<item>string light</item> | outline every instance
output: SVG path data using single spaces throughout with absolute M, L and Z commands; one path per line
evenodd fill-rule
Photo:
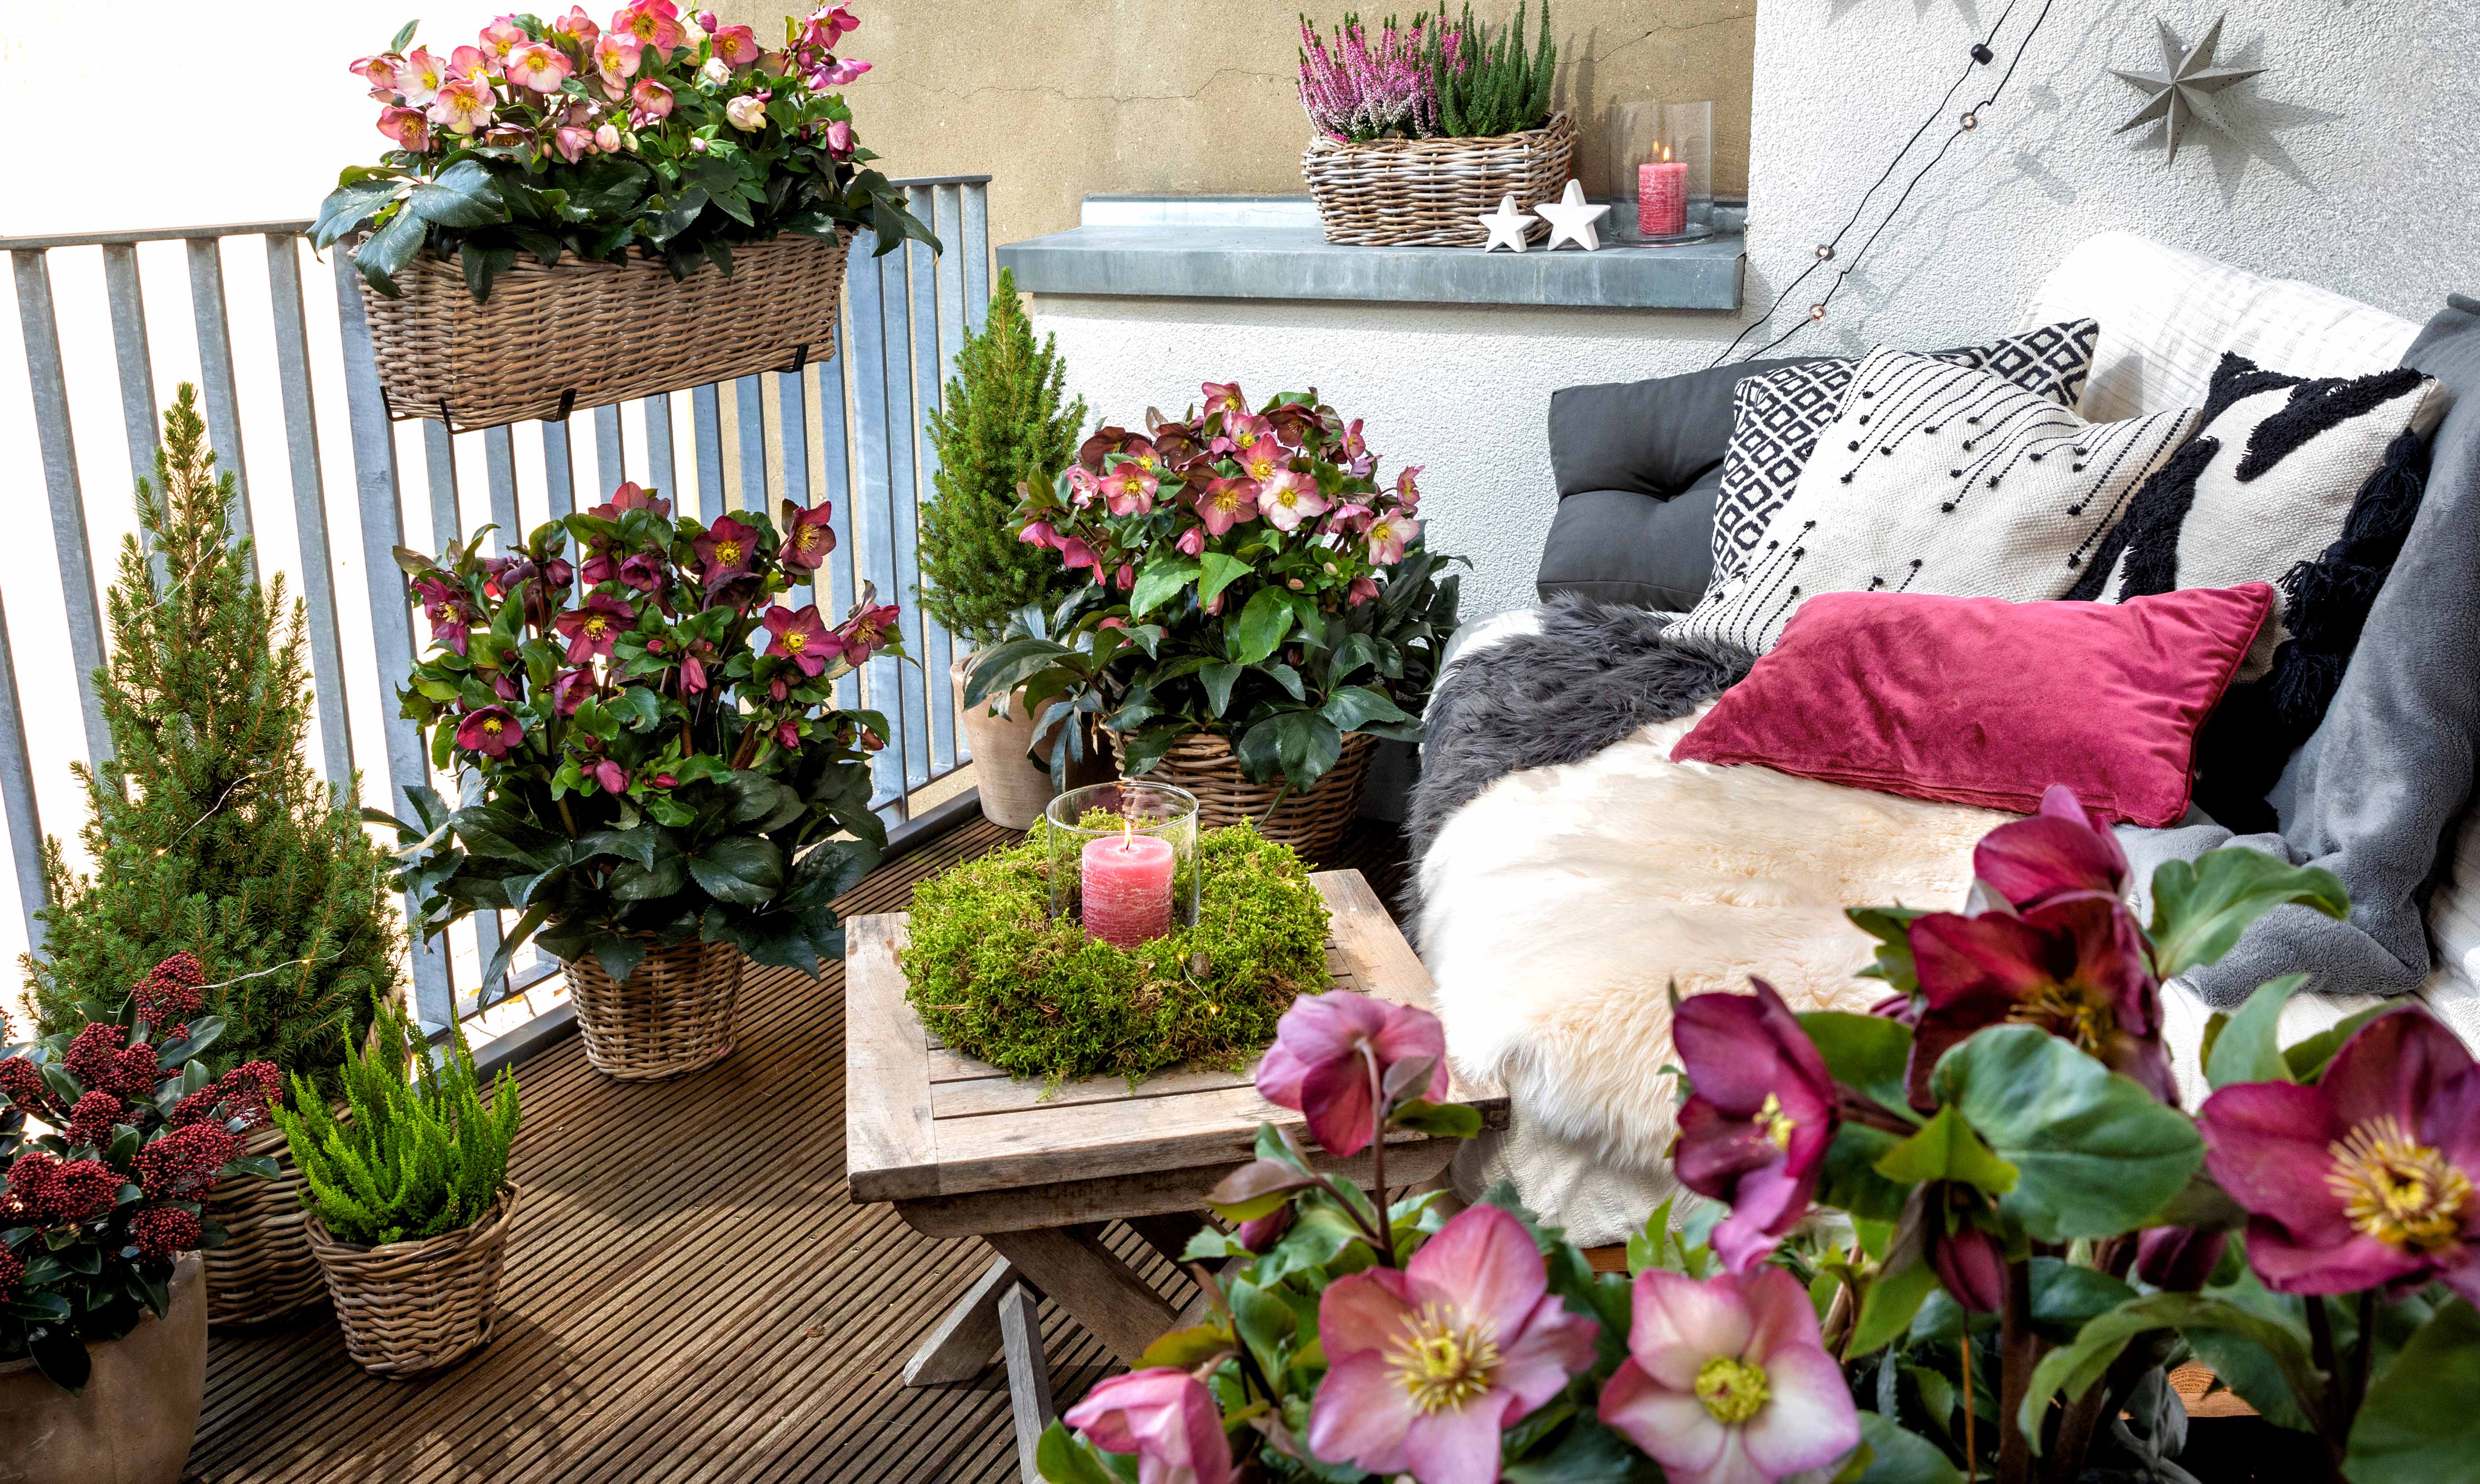
M 1730 360 L 1751 334 L 1770 323 L 1791 296 L 1813 273 L 1837 259 L 1840 246 L 1860 221 L 1873 196 L 1892 179 L 1898 168 L 1939 119 L 1948 117 L 1948 109 L 1975 67 L 1995 62 L 1992 44 L 2010 17 L 2017 0 L 2010 0 L 1985 38 L 1970 47 L 1969 62 L 1936 105 L 1855 204 L 1850 216 L 1828 241 L 1816 245 L 1813 262 L 1780 288 L 1761 315 L 1749 322 L 1709 366 L 1718 366 Z M 1807 316 L 1744 358 L 1761 358 L 1805 327 L 1825 323 L 1828 304 L 1888 224 L 1895 220 L 1924 178 L 1934 169 L 1956 140 L 1979 127 L 1979 114 L 1993 105 L 2008 84 L 2028 46 L 2045 22 L 2055 0 L 2046 0 L 2010 57 L 2008 65 L 1988 93 L 1959 116 L 1940 148 L 1913 174 L 1885 215 L 1839 269 L 1821 296 L 1810 304 Z

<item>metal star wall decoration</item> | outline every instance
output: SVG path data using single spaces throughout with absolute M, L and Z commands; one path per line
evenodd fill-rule
M 2167 146 L 2165 166 L 2174 162 L 2189 120 L 2199 120 L 2228 136 L 2234 132 L 2213 96 L 2233 85 L 2267 70 L 2261 67 L 2215 68 L 2213 63 L 2226 13 L 2212 23 L 2191 49 L 2183 45 L 2165 22 L 2156 20 L 2164 59 L 2161 75 L 2110 68 L 2113 75 L 2150 95 L 2146 105 L 2114 132 L 2123 133 L 2157 120 L 2165 124 Z

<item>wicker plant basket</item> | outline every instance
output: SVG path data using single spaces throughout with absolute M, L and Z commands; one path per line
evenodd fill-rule
M 375 1375 L 409 1377 L 450 1366 L 488 1341 L 495 1323 L 497 1295 L 519 1198 L 517 1186 L 504 1184 L 491 1209 L 472 1226 L 430 1238 L 365 1247 L 338 1240 L 313 1213 L 303 1224 L 337 1314 L 349 1357 Z
M 561 420 L 571 411 L 725 380 L 767 369 L 790 369 L 830 356 L 851 235 L 831 242 L 791 235 L 736 247 L 729 279 L 710 264 L 676 281 L 662 262 L 641 258 L 616 264 L 569 259 L 551 267 L 529 255 L 495 277 L 488 301 L 475 301 L 455 262 L 426 253 L 393 277 L 402 297 L 391 299 L 365 284 L 363 296 L 378 375 L 392 419 L 438 418 L 459 430 L 534 419 Z
M 1245 778 L 1225 736 L 1201 733 L 1182 739 L 1143 777 L 1185 789 L 1199 798 L 1199 828 L 1211 829 L 1249 820 L 1268 839 L 1290 846 L 1314 864 L 1325 859 L 1340 842 L 1358 808 L 1376 738 L 1364 733 L 1346 734 L 1340 759 L 1307 794 L 1293 794 L 1268 816 L 1282 789 L 1281 783 L 1258 784 Z M 1124 741 L 1120 734 L 1106 731 L 1116 759 L 1124 758 Z
M 280 1318 L 324 1297 L 320 1268 L 305 1233 L 306 1215 L 299 1199 L 304 1185 L 281 1130 L 271 1126 L 245 1136 L 244 1156 L 274 1158 L 280 1172 L 274 1179 L 240 1178 L 221 1180 L 203 1203 L 202 1214 L 227 1231 L 226 1244 L 203 1254 L 209 1322 L 218 1327 L 259 1324 Z
M 1302 157 L 1302 170 L 1319 210 L 1328 243 L 1365 246 L 1482 246 L 1488 238 L 1476 219 L 1495 210 L 1502 196 L 1512 195 L 1521 209 L 1559 196 L 1570 175 L 1577 133 L 1565 114 L 1555 114 L 1542 128 L 1504 136 L 1337 143 L 1322 136 L 1313 139 Z M 1534 241 L 1547 234 L 1547 223 L 1536 221 L 1527 231 Z
M 660 1080 L 686 1075 L 725 1058 L 735 1047 L 736 997 L 745 961 L 733 944 L 693 941 L 652 948 L 625 982 L 614 981 L 594 956 L 564 962 L 566 979 L 590 1064 L 607 1076 L 623 1080 Z

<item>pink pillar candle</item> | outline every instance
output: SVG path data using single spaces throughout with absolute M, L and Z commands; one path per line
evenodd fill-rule
M 1638 228 L 1640 235 L 1647 237 L 1677 235 L 1685 231 L 1688 163 L 1683 161 L 1653 161 L 1639 165 Z
M 1092 840 L 1083 846 L 1081 860 L 1082 920 L 1087 935 L 1123 949 L 1134 949 L 1172 930 L 1175 862 L 1173 843 L 1157 837 L 1129 834 Z

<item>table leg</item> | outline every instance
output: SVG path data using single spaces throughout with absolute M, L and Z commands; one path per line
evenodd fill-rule
M 1021 1484 L 1045 1484 L 1037 1461 L 1040 1440 L 1054 1419 L 1047 1370 L 1035 1301 L 1021 1283 L 1010 1285 L 999 1297 L 996 1309 L 1008 1376 L 1013 1427 L 1018 1448 Z
M 952 1308 L 913 1355 L 903 1370 L 903 1384 L 909 1388 L 946 1385 L 969 1381 L 978 1375 L 1001 1346 L 1000 1299 L 1021 1277 L 1004 1258 L 997 1259 Z
M 1091 1234 L 1062 1227 L 989 1234 L 983 1238 L 1097 1338 L 1122 1363 L 1136 1367 L 1151 1341 L 1177 1325 L 1178 1313 L 1135 1272 Z

